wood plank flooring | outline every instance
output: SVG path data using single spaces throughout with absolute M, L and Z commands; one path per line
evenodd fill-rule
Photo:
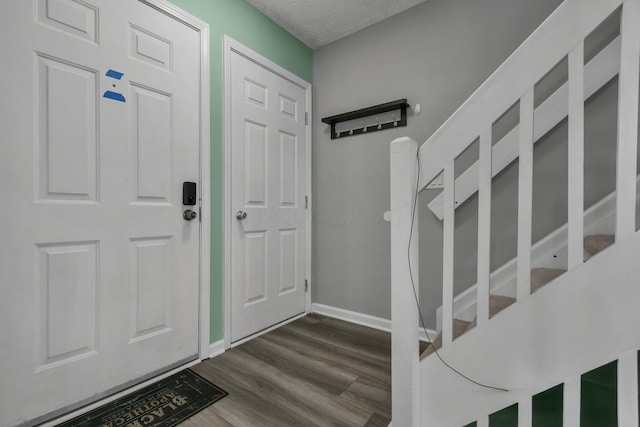
M 191 369 L 227 391 L 229 395 L 182 423 L 180 427 L 231 426 L 267 427 L 272 426 L 361 426 L 371 427 L 388 426 L 391 417 L 390 334 L 313 313 L 228 351 L 216 358 L 207 360 Z

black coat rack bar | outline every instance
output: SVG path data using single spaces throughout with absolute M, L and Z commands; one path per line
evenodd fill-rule
M 407 122 L 407 110 L 410 106 L 407 102 L 407 98 L 394 101 L 341 114 L 323 118 L 321 121 L 331 126 L 331 139 L 339 138 L 397 127 L 406 126 Z M 376 123 L 338 131 L 335 126 L 340 123 L 387 113 L 396 110 L 400 110 L 400 117 L 396 119 L 394 115 L 392 120 L 382 123 L 378 120 Z

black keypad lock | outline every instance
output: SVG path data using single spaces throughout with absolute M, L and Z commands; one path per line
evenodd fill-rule
M 183 205 L 190 206 L 196 205 L 197 197 L 196 186 L 196 182 L 183 182 Z

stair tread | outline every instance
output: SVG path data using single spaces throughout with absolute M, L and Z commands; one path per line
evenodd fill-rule
M 553 280 L 561 275 L 567 271 L 563 269 L 543 268 L 536 268 L 531 270 L 531 292 L 532 294 Z
M 453 319 L 453 338 L 454 340 L 469 330 L 468 327 L 471 323 L 471 322 L 459 319 Z M 439 350 L 442 346 L 442 332 L 440 332 L 432 342 L 432 344 L 428 346 L 422 354 L 422 357 L 425 357 L 435 352 L 434 347 Z
M 615 236 L 611 234 L 597 234 L 595 235 L 589 235 L 584 238 L 584 249 L 592 256 L 598 253 L 608 247 L 612 245 L 615 241 Z
M 489 307 L 490 317 L 492 317 L 509 306 L 516 302 L 515 298 L 505 296 L 497 295 L 490 295 L 489 302 Z

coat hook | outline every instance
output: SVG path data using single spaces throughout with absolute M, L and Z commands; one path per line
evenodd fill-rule
M 349 135 L 353 135 L 353 128 L 350 128 L 349 133 Z
M 367 132 L 367 126 L 365 126 L 363 120 L 361 123 L 362 127 L 362 131 L 363 133 Z
M 397 127 L 398 123 L 394 112 L 393 117 L 393 126 L 396 127 Z
M 377 129 L 380 130 L 382 129 L 382 126 L 380 122 L 380 118 L 378 116 L 377 118 Z

